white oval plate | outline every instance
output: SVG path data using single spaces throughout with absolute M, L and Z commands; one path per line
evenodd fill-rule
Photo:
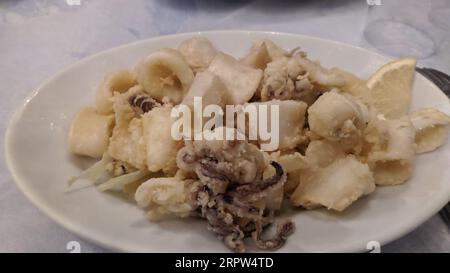
M 155 50 L 164 47 L 175 47 L 183 40 L 193 35 L 192 33 L 155 38 L 130 44 L 106 51 L 85 59 L 66 69 L 46 82 L 31 95 L 13 117 L 6 135 L 6 156 L 9 168 L 18 186 L 33 203 L 55 221 L 76 234 L 111 249 L 134 252 L 220 252 L 229 250 L 207 230 L 205 221 L 195 219 L 187 220 L 176 219 L 158 223 L 149 223 L 144 216 L 144 212 L 133 204 L 113 195 L 101 193 L 91 186 L 68 193 L 66 181 L 70 176 L 78 173 L 90 163 L 69 154 L 66 148 L 66 137 L 71 119 L 82 106 L 93 103 L 96 87 L 106 73 L 120 69 L 131 68 L 143 57 Z M 355 203 L 343 213 L 334 213 L 323 210 L 305 211 L 299 210 L 286 213 L 295 221 L 297 229 L 280 252 L 337 252 L 364 251 L 369 240 L 385 244 L 411 231 L 437 212 L 450 198 L 450 145 L 446 144 L 435 152 L 418 156 L 413 178 L 405 184 L 394 187 L 377 188 L 375 193 Z M 236 31 L 194 33 L 206 36 L 221 50 L 236 56 L 241 56 L 248 50 L 252 40 L 259 38 L 269 38 L 284 48 L 290 49 L 299 46 L 313 59 L 318 59 L 326 67 L 335 66 L 348 70 L 362 77 L 366 77 L 390 59 L 363 49 L 339 43 L 298 35 L 275 33 Z M 449 100 L 437 87 L 417 73 L 414 85 L 412 110 L 424 106 L 435 107 L 450 114 Z

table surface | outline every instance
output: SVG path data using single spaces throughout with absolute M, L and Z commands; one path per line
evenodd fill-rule
M 384 47 L 383 41 L 376 43 L 369 41 L 364 34 L 368 22 L 377 14 L 375 10 L 385 8 L 383 1 L 366 1 L 370 3 L 380 2 L 382 6 L 370 6 L 363 0 L 286 1 L 281 4 L 277 1 L 233 1 L 181 0 L 153 1 L 137 0 L 133 1 L 119 0 L 1 0 L 0 5 L 0 91 L 2 97 L 0 104 L 0 142 L 4 143 L 4 135 L 8 122 L 14 111 L 31 91 L 48 77 L 78 60 L 102 50 L 139 40 L 162 35 L 185 32 L 228 29 L 275 31 L 304 34 L 348 43 L 384 53 L 395 53 L 390 45 Z M 83 252 L 106 252 L 109 251 L 80 238 L 56 224 L 31 204 L 18 190 L 8 171 L 4 158 L 4 144 L 0 148 L 0 252 L 67 252 L 68 241 L 79 241 Z M 381 252 L 450 252 L 450 230 L 439 216 L 435 215 L 421 226 L 407 235 L 383 247 Z M 431 67 L 450 73 L 450 35 L 444 36 L 424 29 L 428 36 L 435 43 L 436 52 L 419 60 L 419 65 Z M 402 11 L 411 14 L 424 14 L 423 3 L 429 7 L 446 1 L 430 0 L 417 5 L 416 1 L 407 1 Z M 428 25 L 427 18 L 410 15 L 416 25 Z M 449 0 L 446 7 L 438 9 L 440 16 L 450 5 Z

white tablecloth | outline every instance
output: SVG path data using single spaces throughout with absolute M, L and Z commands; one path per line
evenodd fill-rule
M 290 32 L 326 38 L 378 50 L 364 36 L 365 27 L 376 13 L 368 14 L 369 7 L 365 0 L 336 1 L 332 0 L 290 1 L 227 1 L 173 0 L 169 1 L 121 0 L 1 0 L 0 5 L 0 118 L 1 144 L 4 140 L 4 131 L 13 112 L 33 89 L 52 74 L 86 56 L 119 45 L 156 36 L 184 32 L 224 29 L 239 29 Z M 80 241 L 82 252 L 104 252 L 108 250 L 85 241 L 54 223 L 31 204 L 18 190 L 7 169 L 4 159 L 4 147 L 0 144 L 0 251 L 11 252 L 65 252 L 68 241 Z M 435 215 L 422 226 L 400 239 L 381 248 L 385 252 L 450 252 L 450 232 L 439 216 Z M 437 68 L 450 73 L 450 52 L 440 48 L 450 48 L 448 36 L 436 41 L 436 53 L 419 60 L 419 64 Z M 409 6 L 407 0 L 401 12 L 410 12 L 414 24 L 425 24 L 427 19 L 416 15 L 425 13 L 421 5 L 440 4 L 442 0 L 432 0 Z M 372 6 L 370 9 L 383 8 L 383 0 L 380 6 Z

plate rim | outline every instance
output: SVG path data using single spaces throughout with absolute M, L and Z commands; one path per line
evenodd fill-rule
M 51 207 L 39 201 L 37 197 L 27 188 L 26 183 L 20 178 L 13 162 L 13 155 L 11 142 L 15 127 L 27 105 L 43 88 L 56 79 L 65 74 L 72 69 L 100 56 L 109 54 L 115 51 L 145 43 L 151 41 L 156 41 L 162 39 L 167 39 L 185 37 L 190 37 L 196 35 L 202 35 L 206 36 L 210 35 L 231 34 L 247 35 L 254 34 L 272 36 L 289 36 L 293 38 L 309 39 L 350 48 L 390 60 L 394 59 L 384 54 L 343 42 L 311 36 L 293 33 L 266 31 L 240 30 L 211 30 L 207 31 L 188 32 L 156 36 L 131 42 L 103 50 L 76 61 L 66 66 L 45 80 L 35 89 L 25 97 L 23 101 L 14 112 L 7 125 L 4 142 L 4 152 L 6 164 L 15 184 L 28 200 L 47 217 L 60 226 L 87 241 L 112 251 L 119 252 L 134 252 L 133 250 L 118 246 L 112 243 L 96 238 L 77 225 L 70 221 L 65 221 L 65 217 L 57 214 Z M 399 223 L 396 232 L 384 233 L 377 239 L 381 246 L 385 245 L 408 234 L 436 214 L 450 199 L 450 190 L 449 188 L 446 198 L 434 203 L 435 205 L 428 209 L 428 213 L 424 213 L 409 225 Z M 343 248 L 338 252 L 363 252 L 368 251 L 367 249 L 348 246 Z M 429 84 L 433 85 L 441 94 L 447 98 L 440 88 L 421 74 L 416 71 L 415 77 L 421 77 Z M 327 250 L 321 250 L 320 252 L 327 252 Z M 283 253 L 283 248 L 279 252 Z

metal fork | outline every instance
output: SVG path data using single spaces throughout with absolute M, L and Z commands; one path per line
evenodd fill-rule
M 449 97 L 450 97 L 450 76 L 440 71 L 430 68 L 416 68 L 416 70 L 431 81 L 436 85 Z
M 416 68 L 416 70 L 424 76 L 431 81 L 437 86 L 450 98 L 450 76 L 440 71 L 430 68 Z M 450 202 L 449 202 L 441 209 L 439 213 L 442 218 L 446 224 L 450 227 Z

